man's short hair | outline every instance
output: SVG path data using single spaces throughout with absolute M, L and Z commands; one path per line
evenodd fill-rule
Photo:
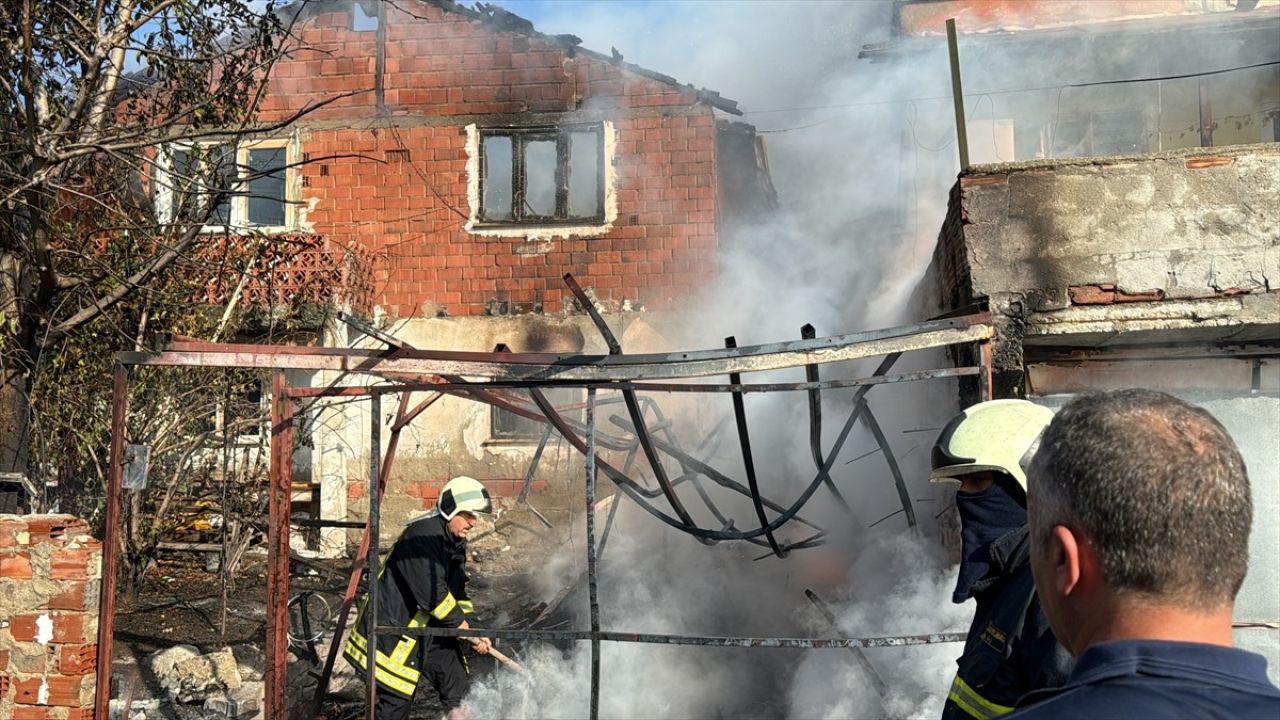
M 1206 411 L 1161 392 L 1139 389 L 1080 395 L 1064 406 L 1047 428 L 1030 470 L 1031 526 L 1038 542 L 1046 542 L 1053 526 L 1064 525 L 1084 533 L 1099 556 L 1107 585 L 1115 592 L 1143 596 L 1182 607 L 1208 611 L 1233 601 L 1246 575 L 1253 508 L 1248 477 L 1242 457 L 1224 427 Z

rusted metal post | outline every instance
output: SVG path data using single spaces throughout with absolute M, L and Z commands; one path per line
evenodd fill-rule
M 597 720 L 599 716 L 600 670 L 600 630 L 597 586 L 598 572 L 596 557 L 595 532 L 596 446 L 596 419 L 595 412 L 596 388 L 590 387 L 587 392 L 586 422 L 587 428 L 587 444 L 585 456 L 586 559 L 591 639 L 591 687 L 589 716 L 591 720 Z
M 966 122 L 960 67 L 956 26 L 954 19 L 947 19 L 946 28 L 956 128 L 961 172 L 967 170 L 970 164 Z
M 264 676 L 264 709 L 266 717 L 285 718 L 285 691 L 287 682 L 289 569 L 289 527 L 292 457 L 292 404 L 284 371 L 276 370 L 272 377 L 270 468 L 268 488 L 269 509 L 267 570 L 266 665 Z
M 878 695 L 882 698 L 888 697 L 889 689 L 879 674 L 860 648 L 850 648 L 852 654 L 865 675 L 869 678 Z M 832 630 L 839 632 L 840 628 L 838 620 L 828 605 L 811 589 L 804 589 L 805 595 L 825 619 Z
M 121 504 L 122 475 L 127 421 L 128 396 L 127 392 L 128 370 L 123 364 L 117 364 L 113 370 L 112 419 L 107 482 L 102 567 L 99 604 L 98 651 L 96 663 L 95 720 L 108 720 L 110 699 L 113 638 Z
M 993 352 L 991 339 L 978 343 L 979 368 L 978 379 L 979 401 L 987 401 L 993 399 L 994 395 L 993 380 Z
M 681 502 L 652 443 L 637 397 L 634 390 L 622 389 L 622 394 L 634 427 L 634 431 L 659 486 L 675 513 L 686 526 L 695 527 L 696 523 Z M 586 309 L 608 347 L 611 356 L 618 356 L 622 354 L 622 347 L 586 292 L 576 281 L 571 274 L 564 274 L 563 279 L 579 302 Z
M 917 526 L 917 522 L 906 482 L 888 441 L 868 404 L 863 406 L 862 418 L 865 425 L 881 448 L 893 478 L 909 527 L 914 531 Z
M 378 643 L 377 627 L 378 605 L 377 583 L 380 528 L 381 475 L 380 470 L 381 446 L 381 395 L 373 394 L 370 399 L 371 417 L 369 455 L 370 459 L 369 510 L 368 536 L 370 540 L 369 551 L 366 559 L 367 599 L 364 612 L 366 647 L 366 683 L 368 704 L 366 714 L 367 720 L 375 720 L 375 710 L 377 687 L 375 672 Z

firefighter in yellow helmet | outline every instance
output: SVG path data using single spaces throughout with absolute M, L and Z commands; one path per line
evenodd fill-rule
M 378 575 L 378 624 L 383 626 L 468 628 L 474 617 L 474 608 L 466 590 L 465 562 L 468 536 L 480 515 L 493 511 L 489 492 L 478 480 L 460 475 L 449 481 L 442 489 L 436 509 L 409 522 L 386 558 Z M 374 674 L 379 686 L 375 713 L 378 720 L 401 720 L 408 717 L 419 682 L 423 677 L 435 688 L 450 720 L 467 717 L 460 706 L 469 686 L 469 673 L 460 638 L 435 637 L 428 643 L 416 635 L 378 635 Z M 343 654 L 361 673 L 367 669 L 369 645 L 363 621 L 366 597 Z M 491 644 L 487 638 L 467 638 L 477 653 L 487 654 Z
M 931 480 L 957 482 L 956 505 L 961 521 L 961 561 L 953 601 L 962 604 L 972 597 L 976 602 L 975 614 L 943 712 L 944 720 L 993 718 L 1010 712 L 1023 693 L 1063 684 L 1074 661 L 1055 639 L 1037 599 L 1030 567 L 1026 507 L 1027 467 L 1054 412 L 1024 400 L 995 400 L 974 405 L 952 419 L 941 432 L 933 448 Z

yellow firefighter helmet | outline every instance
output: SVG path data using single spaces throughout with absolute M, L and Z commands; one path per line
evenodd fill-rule
M 459 476 L 452 479 L 445 485 L 440 494 L 438 504 L 441 514 L 449 521 L 460 512 L 469 512 L 473 514 L 487 514 L 492 512 L 491 498 L 487 489 L 476 479 L 466 476 Z
M 953 418 L 942 430 L 932 450 L 930 480 L 935 481 L 957 480 L 962 475 L 984 471 L 1002 472 L 1012 476 L 1025 491 L 1027 486 L 1026 469 L 1039 445 L 1039 438 L 1054 416 L 1053 411 L 1025 400 L 1009 399 L 983 402 L 972 406 Z

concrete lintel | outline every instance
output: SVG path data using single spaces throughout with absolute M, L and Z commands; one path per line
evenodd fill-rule
M 1076 306 L 1052 312 L 1033 313 L 1028 319 L 1023 342 L 1029 345 L 1051 345 L 1074 344 L 1093 347 L 1140 343 L 1250 341 L 1280 340 L 1280 293 L 1266 293 L 1196 300 L 1131 303 L 1100 306 Z

